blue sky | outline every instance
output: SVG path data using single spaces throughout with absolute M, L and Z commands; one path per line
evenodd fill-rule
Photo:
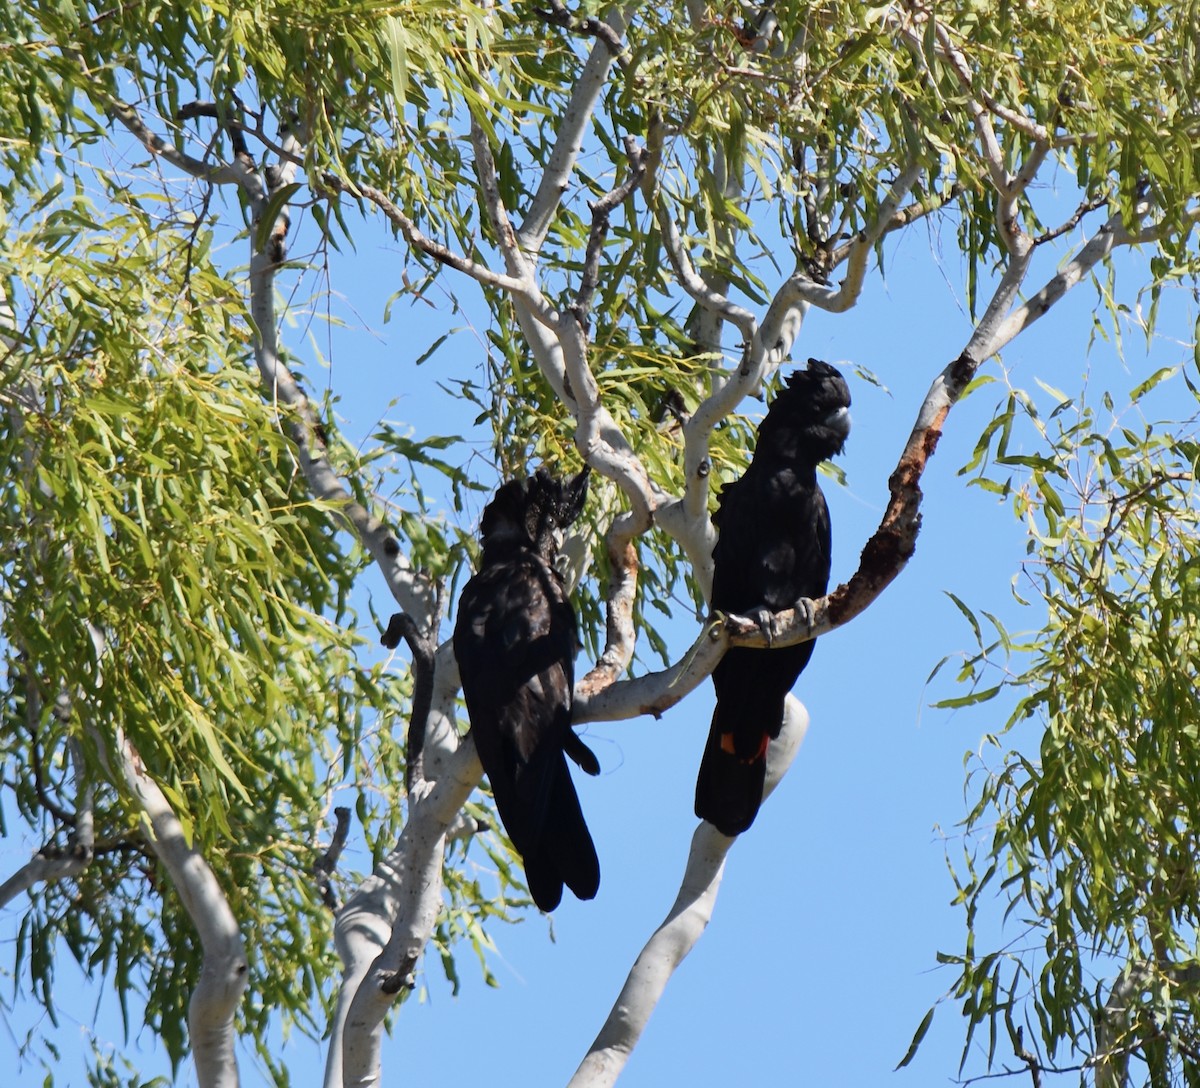
M 956 712 L 933 710 L 930 702 L 957 693 L 943 676 L 925 684 L 938 660 L 970 646 L 971 634 L 947 591 L 1022 630 L 1040 623 L 1040 612 L 1018 607 L 1009 590 L 1024 553 L 1024 533 L 1006 506 L 957 475 L 1002 393 L 1002 383 L 985 388 L 954 409 L 924 480 L 924 523 L 913 561 L 870 611 L 822 640 L 796 690 L 812 714 L 810 733 L 790 774 L 731 853 L 711 926 L 669 986 L 620 1084 L 629 1088 L 758 1084 L 922 1085 L 953 1080 L 962 1046 L 963 1025 L 952 1003 L 942 1008 L 914 1065 L 892 1075 L 920 1019 L 954 979 L 934 954 L 962 950 L 963 926 L 944 861 L 963 813 L 963 757 L 1007 716 L 1004 704 Z M 588 726 L 587 738 L 604 767 L 599 779 L 577 781 L 602 864 L 601 894 L 590 904 L 567 898 L 549 926 L 539 915 L 493 931 L 498 990 L 484 986 L 467 949 L 460 954 L 461 993 L 454 998 L 436 960 L 425 965 L 423 1001 L 406 1004 L 385 1050 L 384 1083 L 542 1085 L 565 1084 L 601 1025 L 636 955 L 674 899 L 693 827 L 692 788 L 713 702 L 707 685 L 661 718 Z M 953 229 L 918 226 L 887 247 L 887 274 L 870 276 L 857 309 L 837 318 L 813 312 L 792 354 L 842 364 L 852 385 L 854 429 L 844 458 L 847 486 L 825 485 L 834 524 L 834 581 L 848 578 L 887 501 L 886 483 L 932 379 L 962 348 L 970 332 Z M 387 402 L 386 419 L 419 435 L 462 431 L 475 409 L 437 390 L 437 381 L 469 375 L 482 361 L 482 346 L 470 331 L 458 333 L 419 369 L 414 362 L 438 335 L 464 322 L 432 295 L 434 306 L 397 304 L 385 325 L 382 308 L 400 281 L 405 256 L 369 222 L 356 228 L 357 251 L 332 256 L 331 283 L 345 327 L 314 327 L 347 434 L 365 440 Z M 1168 309 L 1150 362 L 1135 335 L 1127 339 L 1127 364 L 1103 341 L 1088 349 L 1095 292 L 1086 283 L 1010 347 L 1003 361 L 1015 384 L 1034 390 L 1036 376 L 1070 393 L 1084 381 L 1125 392 L 1155 367 L 1190 359 L 1191 327 L 1180 307 Z M 323 1048 L 293 1035 L 281 1053 L 297 1086 L 320 1084 Z M 284 332 L 315 390 L 323 378 L 299 329 Z M 1131 306 L 1145 264 L 1123 255 L 1118 293 Z M 671 625 L 672 649 L 680 654 L 695 635 L 694 619 L 685 613 Z M 115 1003 L 106 1002 L 100 1030 L 119 1043 Z M 849 375 L 854 362 L 878 374 L 888 393 Z M 1034 287 L 1053 273 L 1056 255 L 1048 252 L 1030 280 Z M 11 941 L 19 911 L 13 906 L 0 919 L 0 938 Z M 301 223 L 293 254 L 313 244 L 311 224 Z M 243 1051 L 244 1084 L 260 1084 L 249 1051 Z M 72 1014 L 89 1021 L 94 995 L 81 998 Z M 364 864 L 361 840 L 352 837 L 348 865 Z M 59 980 L 66 1001 L 74 968 L 66 964 Z M 376 588 L 375 606 L 384 616 L 393 609 Z M 6 872 L 21 861 L 6 848 Z M 0 1032 L 0 1060 L 11 1045 Z

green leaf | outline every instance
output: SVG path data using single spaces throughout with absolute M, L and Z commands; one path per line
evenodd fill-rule
M 1134 402 L 1139 401 L 1152 389 L 1179 372 L 1179 367 L 1164 367 L 1156 370 L 1152 375 L 1136 386 L 1129 394 L 1129 401 Z
M 894 1069 L 896 1071 L 907 1066 L 916 1055 L 918 1049 L 933 1021 L 936 1005 L 927 1011 L 915 1032 L 908 1048 L 904 1056 Z

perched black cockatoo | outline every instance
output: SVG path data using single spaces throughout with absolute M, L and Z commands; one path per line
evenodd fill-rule
M 807 370 L 795 372 L 773 401 L 759 429 L 755 453 L 743 477 L 723 489 L 714 519 L 720 535 L 713 552 L 714 573 L 711 603 L 713 611 L 762 616 L 796 607 L 808 609 L 810 600 L 826 594 L 831 566 L 831 533 L 828 509 L 817 479 L 817 465 L 841 451 L 850 429 L 850 390 L 838 370 L 823 362 L 810 359 Z M 756 817 L 764 790 L 767 746 L 781 731 L 786 697 L 812 655 L 813 641 L 772 649 L 731 648 L 712 672 L 717 702 L 696 785 L 695 812 L 730 837 L 745 831 Z
M 562 531 L 580 515 L 587 493 L 588 467 L 567 481 L 556 480 L 543 467 L 527 479 L 505 482 L 484 511 L 481 528 L 482 554 L 478 573 L 468 582 L 460 596 L 453 643 L 477 752 L 492 789 L 499 815 L 524 863 L 529 890 L 538 907 L 548 913 L 560 903 L 564 882 L 579 899 L 594 898 L 599 886 L 599 863 L 563 753 L 569 754 L 588 774 L 599 773 L 598 760 L 571 729 L 574 663 L 578 647 L 576 619 L 561 578 L 554 565 Z

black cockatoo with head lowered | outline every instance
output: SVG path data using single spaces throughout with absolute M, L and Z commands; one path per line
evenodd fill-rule
M 560 903 L 564 883 L 580 899 L 594 898 L 599 886 L 599 863 L 563 753 L 570 756 L 589 774 L 599 773 L 598 761 L 571 729 L 574 662 L 578 647 L 576 617 L 555 564 L 561 531 L 577 520 L 586 499 L 588 468 L 562 482 L 542 468 L 526 479 L 504 482 L 484 511 L 481 527 L 482 555 L 478 572 L 466 584 L 459 600 L 453 643 L 476 749 L 491 786 L 501 821 L 524 863 L 529 890 L 538 907 L 549 913 Z
M 826 594 L 831 566 L 831 529 L 828 509 L 817 479 L 818 465 L 841 451 L 850 429 L 850 391 L 839 371 L 824 362 L 810 359 L 807 369 L 792 374 L 772 402 L 760 426 L 752 461 L 741 478 L 723 489 L 714 519 L 720 535 L 713 552 L 714 570 L 711 604 L 714 611 L 763 617 L 792 608 L 810 608 L 810 600 Z M 731 837 L 751 826 L 762 802 L 768 742 L 781 733 L 786 697 L 812 655 L 813 641 L 791 646 L 763 649 L 734 647 L 725 654 L 713 672 L 716 706 L 696 785 L 695 813 Z

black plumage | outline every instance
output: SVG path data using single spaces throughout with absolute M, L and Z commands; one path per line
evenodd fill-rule
M 506 831 L 524 862 L 529 891 L 540 909 L 549 912 L 560 903 L 564 883 L 580 899 L 594 898 L 599 886 L 599 863 L 564 756 L 565 752 L 590 774 L 599 773 L 598 761 L 570 728 L 575 659 L 578 646 L 576 619 L 561 578 L 554 568 L 560 531 L 577 520 L 587 495 L 587 467 L 568 481 L 555 480 L 543 467 L 527 479 L 505 482 L 485 509 L 481 525 L 482 553 L 479 571 L 466 585 L 460 597 L 453 644 L 475 744 Z
M 803 606 L 827 591 L 831 565 L 831 533 L 828 509 L 817 479 L 817 465 L 841 451 L 850 428 L 848 385 L 833 366 L 811 359 L 807 370 L 795 372 L 773 401 L 759 429 L 755 453 L 742 478 L 724 488 L 714 520 L 720 535 L 714 550 L 713 611 L 761 616 Z M 781 732 L 785 698 L 812 655 L 814 642 L 769 649 L 731 648 L 712 672 L 717 702 L 696 785 L 695 813 L 732 837 L 750 827 L 760 807 L 765 780 L 767 744 Z

